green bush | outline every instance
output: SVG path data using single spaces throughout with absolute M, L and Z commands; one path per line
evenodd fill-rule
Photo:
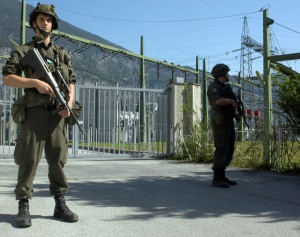
M 211 143 L 210 134 L 211 134 L 207 127 L 207 125 L 200 122 L 190 123 L 188 127 L 189 131 L 189 134 L 180 137 L 177 142 L 176 155 L 175 159 L 188 161 L 192 162 L 203 163 L 211 163 L 213 160 L 213 155 L 214 147 L 212 141 Z

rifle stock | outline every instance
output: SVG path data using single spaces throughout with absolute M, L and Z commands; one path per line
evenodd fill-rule
M 22 60 L 24 65 L 31 67 L 35 70 L 34 75 L 38 78 L 45 78 L 48 83 L 52 88 L 55 93 L 56 98 L 60 103 L 62 106 L 50 112 L 54 114 L 65 108 L 69 111 L 74 120 L 78 126 L 81 132 L 84 133 L 84 131 L 73 112 L 70 108 L 67 101 L 65 99 L 61 92 L 61 91 L 55 79 L 49 69 L 47 65 L 39 52 L 37 48 L 32 48 L 23 58 Z M 60 78 L 59 78 L 62 82 L 68 93 L 70 93 L 70 90 L 68 86 L 65 82 L 62 76 L 58 70 L 56 72 Z
M 239 95 L 237 97 L 236 95 L 233 91 L 230 85 L 228 83 L 227 87 L 230 89 L 228 89 L 232 97 L 238 105 L 237 109 L 239 116 L 240 114 L 243 118 L 243 120 L 245 124 L 249 131 L 249 129 L 250 129 L 247 121 L 246 118 L 244 111 L 244 105 Z
M 242 115 L 244 122 L 248 129 L 248 130 L 250 129 L 247 121 L 246 118 L 244 111 L 244 105 L 239 95 L 237 97 L 238 110 L 241 115 Z

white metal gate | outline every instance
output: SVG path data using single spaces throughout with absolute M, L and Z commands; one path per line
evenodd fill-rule
M 69 139 L 70 143 L 69 156 L 129 156 L 140 157 L 147 156 L 151 157 L 164 156 L 168 155 L 169 132 L 168 129 L 168 95 L 161 89 L 148 89 L 98 86 L 88 86 L 76 85 L 76 98 L 83 106 L 83 112 L 79 120 L 85 132 L 83 135 L 76 125 L 69 129 L 70 131 Z M 16 139 L 17 127 L 13 122 L 10 115 L 12 103 L 16 93 L 16 89 L 0 85 L 0 116 L 1 120 L 0 129 L 0 156 L 11 156 L 13 153 Z

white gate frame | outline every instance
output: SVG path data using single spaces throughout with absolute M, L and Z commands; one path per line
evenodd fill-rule
M 85 134 L 81 134 L 77 126 L 73 127 L 72 141 L 72 156 L 78 156 L 93 155 L 102 156 L 100 155 L 109 156 L 116 155 L 140 157 L 148 156 L 150 157 L 167 156 L 169 151 L 168 144 L 168 109 L 168 99 L 164 89 L 148 89 L 104 86 L 88 86 L 80 85 L 76 86 L 75 99 L 81 102 L 83 106 L 83 112 L 79 121 L 84 129 Z M 141 114 L 142 94 L 144 97 L 145 111 L 144 116 Z M 141 121 L 143 118 L 144 124 Z

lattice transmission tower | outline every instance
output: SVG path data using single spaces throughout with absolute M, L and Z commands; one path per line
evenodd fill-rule
M 252 57 L 251 59 L 252 53 L 252 49 L 251 44 L 252 46 L 251 39 L 246 16 L 244 18 L 242 31 L 241 38 L 241 48 L 240 67 L 240 77 L 243 79 L 249 80 L 251 78 L 252 74 Z
M 250 34 L 246 17 L 244 17 L 242 32 L 241 37 L 241 46 L 240 69 L 240 77 L 241 91 L 240 91 L 242 99 L 244 100 L 245 107 L 247 108 L 246 115 L 247 115 L 248 123 L 252 128 L 260 116 L 257 111 L 261 110 L 260 106 L 262 103 L 262 98 L 259 92 L 259 87 L 254 86 L 257 82 L 252 71 L 252 62 L 253 58 L 252 57 L 253 53 L 258 53 L 263 54 L 263 48 L 261 44 L 260 44 L 250 37 Z

